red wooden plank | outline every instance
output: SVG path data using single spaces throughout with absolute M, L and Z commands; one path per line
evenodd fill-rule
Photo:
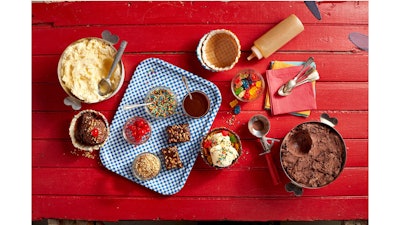
M 211 30 L 224 28 L 230 30 L 237 35 L 241 45 L 241 50 L 245 51 L 249 51 L 255 40 L 274 26 L 270 25 L 228 25 L 210 25 L 206 26 L 192 25 L 165 25 L 143 26 L 136 25 L 107 27 L 107 29 L 116 34 L 122 39 L 128 42 L 125 52 L 163 52 L 190 51 L 194 52 L 202 36 Z M 350 42 L 348 38 L 349 33 L 357 31 L 358 32 L 368 34 L 368 26 L 362 26 L 355 30 L 354 26 L 332 25 L 319 26 L 310 24 L 305 26 L 305 31 L 300 34 L 277 51 L 280 52 L 294 52 L 298 51 L 305 52 L 331 51 L 350 52 L 357 48 Z M 32 54 L 61 54 L 66 47 L 73 42 L 81 38 L 88 37 L 100 37 L 101 33 L 105 28 L 100 26 L 86 27 L 65 27 L 59 28 L 38 26 L 32 28 Z
M 267 136 L 277 138 L 282 138 L 294 127 L 301 123 L 309 121 L 319 121 L 319 118 L 322 112 L 318 111 L 311 113 L 310 117 L 306 119 L 289 115 L 284 115 L 272 117 L 268 114 L 264 112 L 259 112 L 245 111 L 233 117 L 231 112 L 219 112 L 217 115 L 211 128 L 224 126 L 234 130 L 243 139 L 253 138 L 247 128 L 247 123 L 252 116 L 257 113 L 267 116 L 270 119 L 271 129 Z M 340 123 L 334 127 L 345 138 L 368 138 L 368 112 L 328 112 L 331 117 L 336 117 Z
M 79 219 L 102 221 L 135 220 L 195 220 L 199 221 L 208 220 L 226 220 L 247 221 L 250 217 L 252 221 L 288 221 L 337 220 L 347 220 L 368 219 L 368 197 L 361 197 L 351 198 L 343 197 L 309 198 L 307 197 L 282 199 L 270 197 L 262 198 L 213 198 L 209 197 L 203 198 L 135 198 L 119 197 L 85 196 L 80 197 L 60 196 L 34 195 L 32 198 L 32 220 L 38 220 L 44 218 L 56 218 Z
M 85 25 L 95 25 L 100 24 L 104 25 L 127 24 L 178 24 L 206 24 L 228 24 L 271 23 L 277 23 L 292 13 L 296 14 L 301 20 L 304 23 L 333 24 L 331 23 L 348 24 L 368 24 L 368 1 L 354 2 L 318 2 L 318 6 L 323 19 L 318 22 L 311 14 L 303 2 L 281 2 L 277 1 L 271 2 L 266 1 L 256 2 L 163 2 L 154 1 L 156 2 L 97 2 L 93 4 L 86 2 L 73 3 L 69 2 L 57 3 L 32 3 L 32 23 L 37 24 L 50 23 L 56 26 Z M 115 14 L 111 14 L 108 12 L 119 12 Z M 351 17 L 347 14 L 351 11 Z
M 153 191 L 131 181 L 119 175 L 105 169 L 72 168 L 32 168 L 32 194 L 37 195 L 45 194 L 52 195 L 67 195 L 80 196 L 84 195 L 125 196 L 156 197 L 161 195 Z M 201 197 L 213 196 L 216 197 L 229 197 L 240 196 L 241 198 L 252 197 L 279 197 L 286 198 L 294 195 L 286 191 L 284 185 L 290 181 L 284 174 L 282 170 L 278 168 L 279 176 L 281 180 L 281 184 L 273 186 L 268 169 L 237 169 L 233 166 L 231 169 L 218 171 L 214 169 L 202 170 L 192 170 L 184 187 L 177 193 L 173 196 L 180 197 L 184 196 Z M 322 197 L 333 196 L 368 196 L 368 168 L 345 168 L 341 175 L 333 182 L 325 187 L 317 189 L 304 189 L 303 197 L 316 196 Z
M 32 140 L 32 167 L 76 168 L 80 167 L 81 168 L 103 167 L 98 156 L 98 151 L 86 155 L 85 152 L 74 149 L 69 139 L 38 140 Z M 346 167 L 368 167 L 368 139 L 344 139 L 347 147 L 347 156 Z M 240 159 L 236 167 L 239 168 L 268 168 L 264 157 L 259 155 L 262 151 L 261 144 L 255 139 L 251 140 L 242 140 L 242 145 L 245 153 Z M 208 169 L 208 166 L 202 161 L 201 157 L 198 157 L 194 165 L 194 169 Z M 274 147 L 272 153 L 279 167 L 279 148 Z
M 317 108 L 319 110 L 368 110 L 368 83 L 359 82 L 318 82 L 317 80 L 316 86 L 317 98 L 316 96 Z M 219 89 L 222 95 L 222 101 L 221 105 L 220 110 L 231 110 L 229 103 L 235 99 L 233 95 L 231 90 L 230 83 L 225 82 L 223 83 L 219 82 L 215 82 Z M 265 96 L 263 96 L 253 102 L 249 103 L 241 104 L 242 110 L 263 110 L 264 106 Z
M 154 57 L 159 58 L 199 76 L 214 82 L 217 81 L 230 81 L 235 73 L 242 69 L 250 67 L 264 74 L 271 61 L 277 60 L 284 61 L 305 61 L 308 57 L 313 56 L 317 66 L 318 71 L 321 75 L 319 81 L 339 81 L 344 82 L 348 81 L 357 82 L 364 82 L 368 81 L 368 54 L 354 53 L 341 53 L 333 54 L 322 52 L 304 53 L 300 52 L 286 53 L 279 52 L 274 54 L 269 58 L 250 62 L 246 59 L 248 52 L 242 52 L 240 59 L 233 69 L 226 71 L 217 73 L 208 71 L 202 67 L 196 57 L 195 53 L 170 54 L 124 54 L 122 59 L 124 63 L 126 73 L 125 77 L 125 81 L 129 81 L 132 77 L 136 68 L 140 62 L 148 58 Z M 55 55 L 34 55 L 32 58 L 32 82 L 43 82 L 58 83 L 57 70 L 58 61 L 61 54 Z
M 317 92 L 317 98 L 316 98 L 318 110 L 368 110 L 368 84 L 363 82 L 317 82 L 316 88 Z M 67 95 L 59 84 L 38 83 L 40 84 L 32 83 L 32 109 L 36 111 L 51 110 L 65 110 L 70 108 L 64 105 L 63 100 Z M 124 94 L 127 87 L 127 83 L 125 83 L 117 94 L 110 99 L 100 103 L 90 104 L 90 107 L 103 110 L 111 110 L 117 108 Z M 220 109 L 227 111 L 231 110 L 229 103 L 235 99 L 231 91 L 230 83 L 224 82 L 215 82 L 223 97 Z M 241 104 L 242 110 L 263 110 L 264 106 L 265 97 L 264 94 L 261 98 L 251 103 L 245 103 Z M 181 100 L 184 96 L 180 96 Z
M 71 109 L 67 112 L 32 112 L 32 139 L 57 139 L 61 138 L 68 139 L 69 137 L 68 132 L 69 124 L 76 112 Z M 368 112 L 328 112 L 331 117 L 336 117 L 340 123 L 334 128 L 345 138 L 352 138 L 363 139 L 368 138 Z M 309 121 L 319 121 L 319 117 L 323 111 L 316 111 L 311 114 L 309 118 L 296 117 L 291 115 L 287 115 L 271 117 L 265 112 L 256 112 L 266 116 L 269 118 L 271 125 L 271 129 L 268 135 L 271 137 L 282 138 L 294 127 L 301 123 Z M 235 130 L 242 139 L 254 139 L 247 129 L 247 121 L 256 113 L 251 111 L 242 112 L 234 118 L 234 122 L 231 124 L 232 116 L 231 112 L 225 111 L 219 111 L 211 128 L 224 126 L 229 128 Z M 100 111 L 105 115 L 110 123 L 116 111 Z

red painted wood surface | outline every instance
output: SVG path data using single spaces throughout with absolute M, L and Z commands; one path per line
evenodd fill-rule
M 128 220 L 222 220 L 257 221 L 288 220 L 339 220 L 368 219 L 368 53 L 360 50 L 348 40 L 348 33 L 353 32 L 368 34 L 368 2 L 317 2 L 323 19 L 319 21 L 315 19 L 302 1 L 286 2 L 157 2 L 86 2 L 32 3 L 32 220 L 48 218 L 98 220 L 109 221 Z M 85 104 L 82 109 L 98 109 L 111 121 L 127 86 L 138 64 L 149 57 L 157 57 L 209 80 L 216 84 L 221 92 L 223 100 L 212 127 L 226 126 L 236 131 L 243 141 L 243 155 L 235 166 L 228 170 L 216 171 L 211 169 L 198 157 L 183 189 L 173 196 L 163 196 L 107 170 L 101 163 L 96 152 L 87 157 L 73 148 L 68 135 L 68 127 L 71 119 L 77 112 L 62 104 L 66 95 L 57 80 L 57 62 L 64 48 L 77 39 L 90 36 L 98 37 L 105 28 L 129 42 L 123 57 L 126 73 L 125 82 L 120 92 L 109 100 L 96 104 Z M 344 171 L 332 184 L 320 189 L 305 189 L 303 196 L 297 197 L 285 191 L 284 184 L 289 181 L 279 164 L 279 145 L 274 146 L 271 153 L 282 183 L 276 186 L 272 185 L 265 158 L 258 154 L 263 150 L 260 144 L 247 130 L 246 123 L 253 114 L 260 113 L 266 115 L 271 121 L 270 137 L 282 139 L 294 126 L 306 121 L 318 120 L 320 114 L 326 112 L 340 121 L 335 128 L 343 136 L 347 149 L 347 159 Z M 233 98 L 229 86 L 230 79 L 240 69 L 251 67 L 264 74 L 272 60 L 303 61 L 310 56 L 314 57 L 321 77 L 317 84 L 317 108 L 308 119 L 288 115 L 272 116 L 263 109 L 264 98 L 244 105 L 240 114 L 235 117 L 234 123 L 228 123 L 233 118 L 228 104 Z M 232 70 L 216 73 L 205 70 L 196 59 L 195 50 L 199 40 L 208 31 L 221 28 L 229 29 L 237 35 L 241 43 L 242 55 L 238 63 Z M 247 61 L 253 41 L 280 21 L 292 13 L 296 14 L 304 24 L 306 30 L 267 59 Z

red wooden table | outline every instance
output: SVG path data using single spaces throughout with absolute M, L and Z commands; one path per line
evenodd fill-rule
M 368 35 L 368 2 L 317 2 L 323 19 L 316 20 L 302 1 L 294 2 L 157 2 L 86 2 L 32 3 L 32 220 L 50 218 L 112 221 L 123 220 L 232 220 L 260 221 L 281 220 L 335 220 L 368 219 L 368 52 L 362 51 L 349 41 L 348 36 L 352 31 Z M 109 171 L 100 162 L 98 152 L 87 154 L 74 149 L 68 135 L 69 122 L 77 112 L 62 103 L 66 96 L 57 79 L 57 63 L 64 48 L 77 39 L 93 36 L 100 37 L 102 30 L 109 30 L 129 42 L 123 57 L 126 73 L 124 85 L 117 95 L 106 101 L 93 105 L 84 104 L 82 109 L 94 109 L 103 113 L 111 122 L 135 69 L 142 60 L 152 57 L 159 58 L 209 80 L 218 86 L 222 95 L 222 103 L 211 128 L 225 126 L 237 132 L 242 140 L 244 154 L 234 167 L 221 171 L 211 169 L 198 157 L 183 189 L 172 196 L 164 196 Z M 251 136 L 246 127 L 249 118 L 256 113 L 266 115 L 271 123 L 270 137 L 281 139 L 296 125 L 308 121 L 316 121 L 324 111 L 339 119 L 339 124 L 335 127 L 344 138 L 347 148 L 347 160 L 343 173 L 331 185 L 318 189 L 305 189 L 302 196 L 297 197 L 285 190 L 284 184 L 290 182 L 279 165 L 279 145 L 274 146 L 272 153 L 282 183 L 276 186 L 272 184 L 265 158 L 258 154 L 263 150 L 257 139 Z M 275 116 L 263 109 L 264 97 L 252 103 L 244 104 L 234 123 L 229 123 L 232 115 L 229 103 L 233 98 L 229 86 L 230 79 L 239 69 L 250 67 L 264 74 L 272 60 L 293 61 L 304 61 L 310 56 L 314 56 L 321 79 L 317 83 L 317 110 L 313 110 L 308 118 L 296 117 L 288 114 Z M 195 49 L 201 37 L 211 30 L 222 28 L 230 30 L 238 36 L 241 44 L 242 55 L 237 65 L 229 71 L 215 73 L 204 69 L 196 58 Z M 246 61 L 254 40 L 292 13 L 296 14 L 304 24 L 306 30 L 267 59 Z

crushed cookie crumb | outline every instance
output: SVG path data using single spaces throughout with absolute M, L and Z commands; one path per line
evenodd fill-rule
M 77 149 L 74 149 L 70 151 L 71 154 L 75 156 L 82 156 L 86 158 L 94 159 L 98 158 L 98 154 L 97 154 L 93 151 L 85 151 Z
M 226 122 L 228 125 L 233 126 L 235 123 L 236 119 L 236 115 L 233 115 L 231 114 L 230 118 L 227 119 Z

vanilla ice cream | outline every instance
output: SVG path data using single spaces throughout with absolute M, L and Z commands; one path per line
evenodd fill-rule
M 63 86 L 71 92 L 74 96 L 87 103 L 95 103 L 103 100 L 110 96 L 113 92 L 104 96 L 99 95 L 98 90 L 98 84 L 101 79 L 107 77 L 110 68 L 117 50 L 104 40 L 97 38 L 85 38 L 77 41 L 68 46 L 61 57 L 59 68 L 60 77 Z M 117 89 L 121 79 L 121 64 L 118 64 L 110 79 L 111 85 L 113 91 Z
M 211 160 L 212 158 L 213 165 L 221 167 L 226 167 L 231 165 L 232 163 L 239 155 L 237 151 L 232 145 L 229 136 L 225 136 L 221 133 L 217 133 L 211 136 L 212 145 L 213 145 L 210 150 Z

